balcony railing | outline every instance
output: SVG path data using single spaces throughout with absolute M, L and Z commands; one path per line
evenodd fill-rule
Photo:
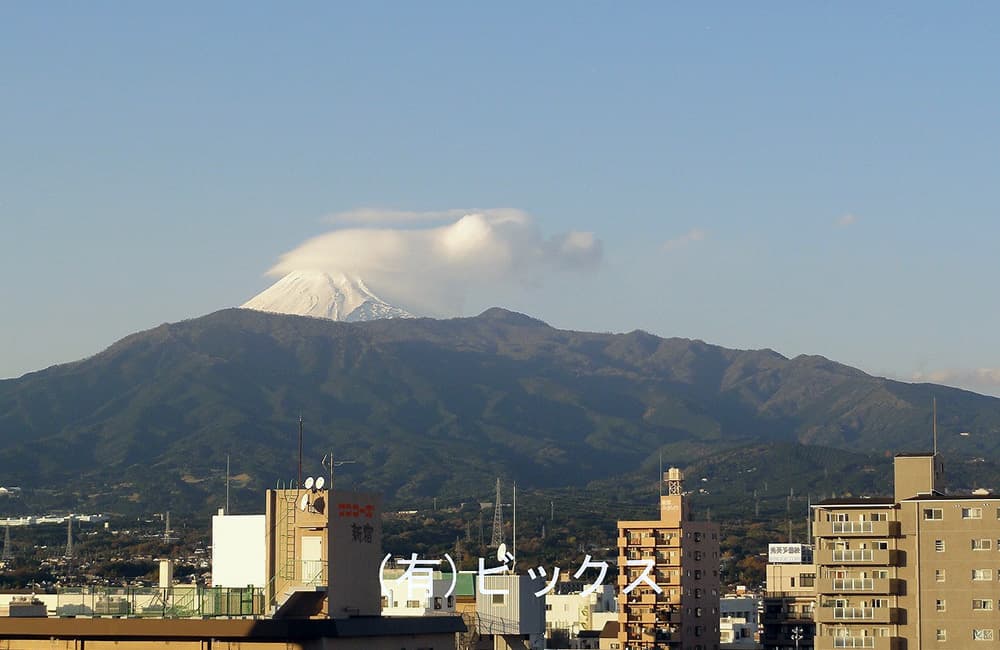
M 839 594 L 862 593 L 893 595 L 902 593 L 903 580 L 892 578 L 818 578 L 816 582 L 816 592 L 822 594 Z
M 838 536 L 849 537 L 853 536 L 870 537 L 895 537 L 899 535 L 899 522 L 891 521 L 833 521 L 817 523 L 815 533 L 821 537 L 834 537 Z
M 894 607 L 852 607 L 820 606 L 817 610 L 817 620 L 821 623 L 854 622 L 865 622 L 885 624 L 897 622 L 899 609 Z
M 815 650 L 839 650 L 860 649 L 889 650 L 901 650 L 902 646 L 899 637 L 855 635 L 851 636 L 817 636 L 814 640 Z
M 899 551 L 887 549 L 819 549 L 816 553 L 817 564 L 834 565 L 894 565 L 898 563 Z
M 873 550 L 869 549 L 849 549 L 845 550 L 839 549 L 835 549 L 832 554 L 833 562 L 872 562 L 874 557 Z

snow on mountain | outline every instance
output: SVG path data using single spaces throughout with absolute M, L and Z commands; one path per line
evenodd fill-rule
M 358 277 L 342 273 L 330 273 L 319 271 L 293 271 L 241 306 L 260 311 L 309 316 L 351 322 L 393 318 L 413 318 L 413 314 L 387 303 L 372 293 Z

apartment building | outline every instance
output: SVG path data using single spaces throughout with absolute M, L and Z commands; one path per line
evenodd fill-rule
M 894 463 L 894 495 L 890 498 L 831 499 L 812 506 L 816 545 L 815 558 L 817 569 L 816 650 L 848 648 L 873 648 L 877 650 L 946 650 L 993 647 L 1000 637 L 1000 497 L 981 491 L 972 494 L 950 495 L 941 492 L 942 465 L 938 456 L 929 454 L 899 454 Z
M 619 644 L 622 650 L 672 649 L 677 650 L 719 650 L 719 525 L 706 521 L 697 521 L 692 518 L 683 491 L 683 474 L 678 468 L 671 468 L 664 474 L 665 492 L 660 498 L 659 519 L 646 521 L 618 521 Z M 646 568 L 637 563 L 650 560 L 654 564 L 649 576 L 660 589 L 659 593 L 649 585 L 641 584 L 625 595 L 624 590 L 638 579 Z

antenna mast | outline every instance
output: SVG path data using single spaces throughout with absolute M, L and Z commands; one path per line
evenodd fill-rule
M 513 483 L 513 491 L 512 508 L 513 512 L 512 527 L 512 540 L 511 553 L 516 563 L 516 483 Z
M 937 456 L 937 426 L 936 403 L 936 396 L 933 399 L 933 445 L 934 455 Z
M 227 453 L 226 485 L 226 503 L 225 514 L 230 514 L 230 457 Z
M 662 451 L 660 451 L 659 456 L 659 473 L 657 478 L 657 482 L 659 486 L 659 496 L 662 497 L 663 495 L 663 472 Z
M 303 443 L 303 418 L 300 412 L 299 422 L 298 449 L 298 478 L 297 489 L 301 489 L 302 485 L 302 465 Z

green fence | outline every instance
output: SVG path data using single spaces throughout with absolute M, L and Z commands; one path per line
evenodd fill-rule
M 265 615 L 265 602 L 263 590 L 258 588 L 233 588 L 178 585 L 170 588 L 136 588 L 92 587 L 64 588 L 57 591 L 56 615 L 62 617 L 129 617 L 174 618 L 247 617 L 257 617 Z

